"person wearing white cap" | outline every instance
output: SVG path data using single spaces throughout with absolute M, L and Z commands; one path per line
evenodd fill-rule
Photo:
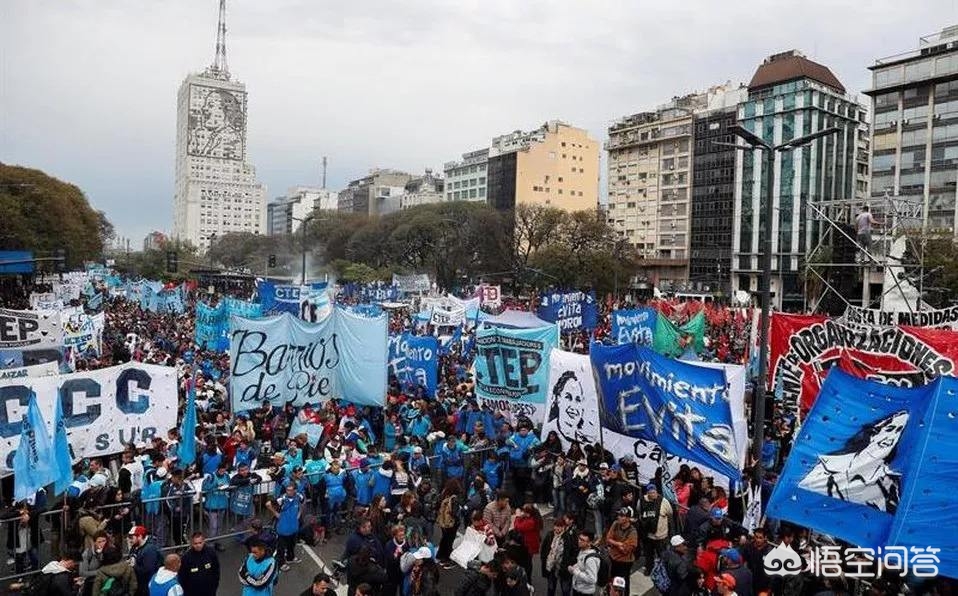
M 626 583 L 624 577 L 614 577 L 609 585 L 608 592 L 608 596 L 627 596 L 625 592 L 626 588 Z
M 423 546 L 402 556 L 401 566 L 404 576 L 402 588 L 402 593 L 409 596 L 429 596 L 437 593 L 438 579 L 438 567 L 433 560 L 432 550 L 427 546 Z
M 669 596 L 673 593 L 678 593 L 677 591 L 686 583 L 692 563 L 690 559 L 688 546 L 681 535 L 673 535 L 669 541 L 669 547 L 662 554 L 662 561 L 669 579 L 670 584 L 669 589 L 665 596 Z

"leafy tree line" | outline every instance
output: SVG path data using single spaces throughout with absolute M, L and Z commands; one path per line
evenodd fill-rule
M 93 208 L 82 191 L 75 185 L 56 179 L 39 170 L 0 163 L 0 250 L 30 250 L 37 256 L 51 256 L 55 251 L 64 250 L 68 268 L 78 268 L 87 260 L 95 260 L 101 257 L 104 245 L 114 236 L 113 227 L 104 213 Z
M 515 211 L 499 212 L 482 203 L 452 202 L 420 206 L 375 218 L 353 213 L 317 212 L 306 228 L 305 242 L 311 263 L 323 263 L 326 270 L 342 281 L 366 282 L 390 279 L 393 273 L 428 273 L 436 279 L 440 287 L 450 289 L 482 279 L 515 287 L 592 287 L 601 292 L 612 291 L 617 282 L 621 288 L 636 271 L 638 263 L 628 244 L 621 241 L 600 215 L 593 211 L 569 213 L 546 206 L 520 205 Z M 257 274 L 298 276 L 304 234 L 299 231 L 292 235 L 262 236 L 246 233 L 232 233 L 217 238 L 208 255 L 218 266 L 247 269 Z M 269 255 L 276 255 L 277 268 L 267 270 Z

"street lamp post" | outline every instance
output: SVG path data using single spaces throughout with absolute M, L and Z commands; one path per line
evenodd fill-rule
M 766 181 L 766 191 L 764 211 L 765 232 L 760 264 L 762 275 L 760 293 L 759 368 L 753 403 L 753 437 L 752 450 L 755 461 L 754 471 L 757 482 L 761 482 L 763 475 L 761 460 L 764 437 L 766 382 L 768 370 L 769 333 L 771 310 L 771 261 L 773 245 L 772 226 L 774 214 L 773 198 L 775 153 L 789 151 L 804 146 L 815 140 L 841 131 L 841 128 L 834 126 L 775 145 L 771 145 L 752 132 L 738 124 L 729 128 L 731 133 L 745 141 L 748 145 L 744 146 L 733 143 L 714 142 L 718 145 L 730 146 L 738 150 L 752 149 L 763 152 Z
M 307 254 L 306 243 L 306 238 L 307 224 L 314 219 L 314 215 L 310 214 L 304 218 L 291 217 L 292 221 L 297 221 L 301 223 L 302 237 L 301 255 L 302 259 L 301 264 L 302 268 L 301 275 L 301 285 L 306 286 L 306 258 Z
M 217 236 L 217 232 L 212 232 L 209 236 L 208 240 L 209 244 L 208 249 L 209 262 L 209 266 L 212 271 L 213 268 L 213 253 L 212 251 L 213 245 Z

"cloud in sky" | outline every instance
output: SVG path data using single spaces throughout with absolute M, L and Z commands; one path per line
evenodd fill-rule
M 557 118 L 588 129 L 600 141 L 614 119 L 724 81 L 747 82 L 763 57 L 795 47 L 831 68 L 852 94 L 870 86 L 868 66 L 877 58 L 914 49 L 919 37 L 958 22 L 958 0 L 903 3 L 899 1 L 810 0 L 803 2 L 686 0 L 675 4 L 626 0 L 433 0 L 338 2 L 307 0 L 231 0 L 228 5 L 228 58 L 232 75 L 247 84 L 249 96 L 249 156 L 273 199 L 295 184 L 319 184 L 321 156 L 329 156 L 329 187 L 340 188 L 372 167 L 391 167 L 419 173 L 488 143 L 492 136 Z M 213 60 L 217 7 L 216 0 L 7 0 L 0 5 L 0 161 L 40 168 L 81 186 L 96 207 L 105 210 L 121 234 L 139 239 L 151 229 L 171 229 L 177 87 L 188 73 L 201 70 Z

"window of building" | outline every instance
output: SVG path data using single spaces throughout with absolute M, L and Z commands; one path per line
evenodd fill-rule
M 558 182 L 563 182 L 563 177 L 559 176 L 561 177 L 558 177 Z
M 564 142 L 561 142 L 561 146 L 564 147 L 566 147 L 566 142 L 562 141 Z
M 486 183 L 486 177 L 484 176 L 480 176 L 478 179 L 479 186 L 480 185 L 485 185 Z
M 563 153 L 562 156 L 563 159 L 566 159 L 567 158 L 567 154 Z
M 469 197 L 472 198 L 476 198 L 477 196 L 477 190 L 473 188 L 469 190 Z

